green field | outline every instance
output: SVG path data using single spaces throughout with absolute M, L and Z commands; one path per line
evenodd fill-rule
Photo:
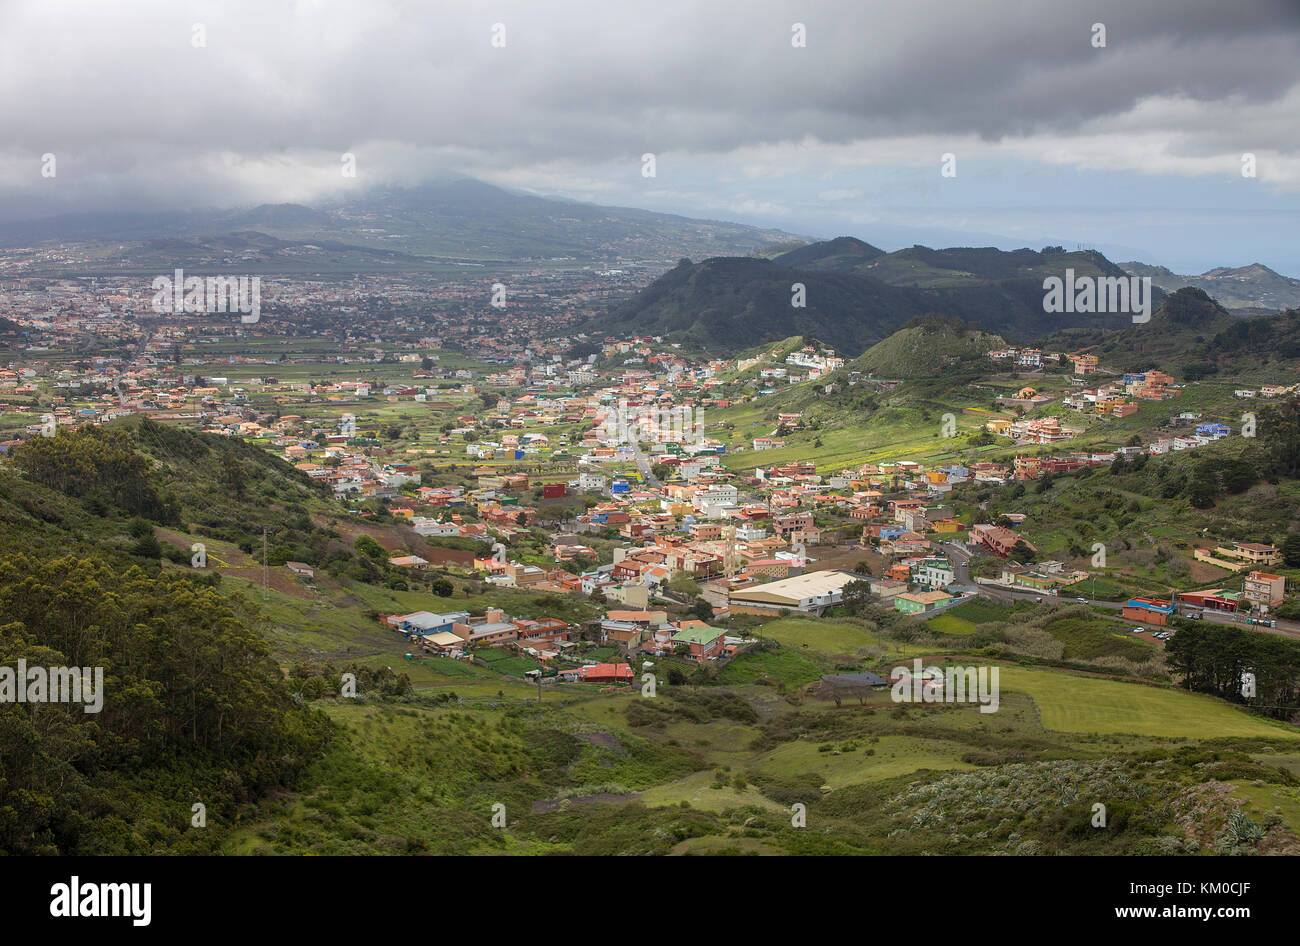
M 1025 693 L 1032 698 L 1039 708 L 1044 729 L 1066 732 L 1140 735 L 1196 739 L 1235 738 L 1300 739 L 1300 730 L 1255 716 L 1212 697 L 1171 688 L 1161 688 L 1090 677 L 1004 666 L 1001 671 L 1001 686 L 1005 691 Z
M 881 643 L 880 638 L 859 626 L 846 621 L 838 621 L 826 618 L 786 618 L 762 624 L 761 635 L 793 648 L 807 648 L 827 654 L 857 655 L 860 649 L 878 647 Z

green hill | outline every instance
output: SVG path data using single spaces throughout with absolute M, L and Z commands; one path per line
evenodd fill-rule
M 875 345 L 848 365 L 849 370 L 858 370 L 877 377 L 905 379 L 931 377 L 972 365 L 987 367 L 986 352 L 1006 346 L 1001 336 L 983 332 L 976 326 L 938 316 L 927 316 L 915 320 Z
M 748 258 L 712 258 L 696 264 L 685 260 L 639 293 L 588 324 L 587 332 L 661 334 L 706 351 L 727 353 L 797 334 L 811 335 L 852 356 L 882 340 L 915 317 L 934 312 L 956 317 L 1008 338 L 1036 339 L 1052 332 L 1079 326 L 1121 328 L 1129 317 L 1121 314 L 1045 313 L 1043 279 L 1074 268 L 1076 275 L 1124 275 L 1098 254 L 1020 250 L 1009 253 L 991 248 L 932 250 L 920 246 L 888 255 L 860 241 L 841 238 L 800 248 L 771 260 Z M 792 306 L 794 283 L 805 286 L 805 307 Z
M 851 270 L 885 255 L 885 251 L 852 237 L 841 237 L 807 245 L 777 256 L 774 261 L 782 265 L 794 268 L 802 267 L 841 270 Z
M 1183 288 L 1168 297 L 1147 323 L 1131 325 L 1118 331 L 1075 329 L 1056 333 L 1043 340 L 1044 345 L 1069 351 L 1091 345 L 1103 364 L 1121 370 L 1140 370 L 1155 366 L 1192 381 L 1211 376 L 1248 377 L 1260 372 L 1279 382 L 1300 371 L 1300 308 L 1269 316 L 1247 318 L 1231 314 L 1200 288 Z
M 1076 276 L 1123 276 L 1125 272 L 1095 251 L 1064 252 L 1060 247 L 1049 247 L 1040 252 L 1025 248 L 1006 252 L 992 247 L 957 247 L 937 250 L 920 245 L 862 260 L 855 265 L 857 271 L 894 285 L 926 289 L 943 289 L 1016 280 L 1034 281 L 1039 291 L 1043 279 L 1051 275 L 1061 275 L 1066 268 L 1074 269 Z M 837 257 L 829 257 L 827 264 L 815 261 L 809 264 L 812 268 L 827 265 Z

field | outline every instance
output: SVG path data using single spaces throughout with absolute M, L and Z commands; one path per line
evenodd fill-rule
M 1300 807 L 1292 769 L 1300 770 L 1299 732 L 1206 696 L 1096 676 L 1002 664 L 998 712 L 942 704 L 898 705 L 881 689 L 838 707 L 807 688 L 822 673 L 889 662 L 888 652 L 918 651 L 847 620 L 786 618 L 762 625 L 763 651 L 740 656 L 706 685 L 665 685 L 649 700 L 632 688 L 604 695 L 589 687 L 547 687 L 539 704 L 534 689 L 496 674 L 510 658 L 491 660 L 489 668 L 432 657 L 403 663 L 417 689 L 405 702 L 321 703 L 343 732 L 298 795 L 282 799 L 230 834 L 229 853 L 354 852 L 380 849 L 397 853 L 831 853 L 938 852 L 949 845 L 951 828 L 930 830 L 919 785 L 942 791 L 969 852 L 1155 853 L 1193 843 L 1171 820 L 1158 832 L 1159 844 L 1136 830 L 1089 836 L 1087 843 L 1064 840 L 1070 818 L 1087 824 L 1088 810 L 1026 808 L 1013 817 L 981 806 L 982 780 L 1006 769 L 1024 797 L 1050 797 L 1072 781 L 1126 804 L 1150 805 L 1169 797 L 1186 806 L 1205 804 L 1198 760 L 1211 757 L 1222 771 L 1254 773 L 1213 794 L 1217 806 L 1196 823 L 1202 841 L 1221 828 L 1229 808 L 1241 805 L 1268 824 L 1267 845 L 1295 844 Z M 981 601 L 946 616 L 971 626 L 1005 618 L 1010 611 Z M 790 805 L 798 800 L 825 830 L 809 835 L 790 825 Z M 1085 619 L 1061 619 L 1061 633 L 1083 641 L 1101 630 Z M 497 804 L 505 806 L 506 827 L 491 822 Z M 948 780 L 964 775 L 976 780 L 969 789 Z M 925 650 L 932 664 L 944 663 L 943 651 Z
M 761 632 L 762 636 L 792 647 L 806 648 L 826 654 L 856 655 L 860 650 L 877 646 L 881 643 L 879 638 L 862 628 L 850 623 L 824 619 L 798 618 L 786 618 L 762 624 Z
M 1025 693 L 1038 705 L 1044 729 L 1066 732 L 1108 734 L 1118 733 L 1171 738 L 1202 739 L 1233 738 L 1300 739 L 1300 733 L 1293 727 L 1259 718 L 1211 697 L 1175 689 L 1153 687 L 1096 678 L 1005 666 L 1001 673 L 1002 685 L 1007 691 Z

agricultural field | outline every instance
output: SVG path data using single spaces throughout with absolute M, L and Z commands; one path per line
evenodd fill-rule
M 1170 687 L 998 661 L 1001 691 L 998 712 L 984 715 L 974 706 L 896 703 L 885 689 L 839 706 L 815 693 L 817 676 L 924 655 L 928 665 L 972 664 L 970 655 L 893 641 L 858 620 L 784 618 L 762 623 L 763 650 L 743 655 L 713 678 L 668 685 L 662 663 L 657 696 L 562 686 L 537 689 L 502 677 L 501 659 L 482 666 L 426 657 L 405 665 L 415 689 L 400 700 L 324 701 L 321 705 L 343 731 L 300 792 L 279 799 L 229 833 L 227 853 L 344 853 L 366 850 L 478 853 L 898 853 L 898 828 L 907 825 L 905 848 L 912 853 L 949 851 L 951 829 L 932 821 L 930 798 L 946 797 L 965 853 L 1166 853 L 1228 843 L 1227 816 L 1238 808 L 1263 826 L 1261 843 L 1275 850 L 1300 843 L 1298 732 L 1215 699 Z M 1086 805 L 1019 807 L 996 814 L 972 806 L 979 785 L 1001 785 L 1011 777 L 1026 798 L 1068 784 L 1076 793 L 1099 792 L 1141 821 L 1102 835 L 1079 833 L 1090 812 Z M 1004 619 L 1013 612 L 979 600 L 953 612 L 953 619 L 979 628 Z M 1092 624 L 1075 618 L 1056 621 L 1067 640 L 1091 640 Z M 791 825 L 793 803 L 805 805 L 809 829 Z M 1202 812 L 1193 830 L 1175 816 L 1186 810 Z M 1140 787 L 1159 783 L 1158 796 Z

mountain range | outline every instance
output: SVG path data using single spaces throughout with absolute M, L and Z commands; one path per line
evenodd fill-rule
M 314 208 L 296 204 L 268 204 L 244 210 L 212 210 L 165 213 L 87 213 L 0 225 L 0 248 L 19 248 L 54 243 L 82 247 L 61 266 L 66 271 L 155 271 L 175 266 L 265 272 L 416 272 L 465 261 L 504 262 L 571 260 L 609 265 L 623 261 L 646 261 L 666 266 L 682 256 L 746 255 L 777 246 L 804 243 L 806 238 L 781 231 L 627 208 L 607 207 L 522 194 L 468 178 L 424 185 L 374 191 L 328 206 Z M 28 267 L 24 271 L 37 276 L 41 267 Z
M 975 323 L 986 331 L 1011 338 L 1034 339 L 1069 328 L 1119 329 L 1132 322 L 1125 313 L 1045 313 L 1043 279 L 1073 271 L 1076 277 L 1123 277 L 1127 274 L 1096 251 L 1065 252 L 1061 247 L 1006 252 L 992 248 L 934 249 L 918 246 L 889 253 L 848 236 L 795 249 L 774 258 L 711 258 L 695 264 L 686 259 L 643 290 L 587 325 L 587 332 L 664 335 L 706 351 L 732 351 L 796 335 L 809 335 L 853 357 L 920 315 L 937 313 Z M 803 286 L 803 306 L 797 306 L 796 286 Z M 1165 293 L 1154 290 L 1153 305 L 1158 305 Z
M 1119 263 L 1122 269 L 1134 275 L 1151 277 L 1154 285 L 1171 292 L 1184 287 L 1201 289 L 1213 297 L 1225 308 L 1246 314 L 1262 311 L 1276 311 L 1300 306 L 1300 280 L 1280 275 L 1268 267 L 1258 263 L 1236 268 L 1218 267 L 1197 276 L 1177 274 L 1166 268 L 1135 262 Z

